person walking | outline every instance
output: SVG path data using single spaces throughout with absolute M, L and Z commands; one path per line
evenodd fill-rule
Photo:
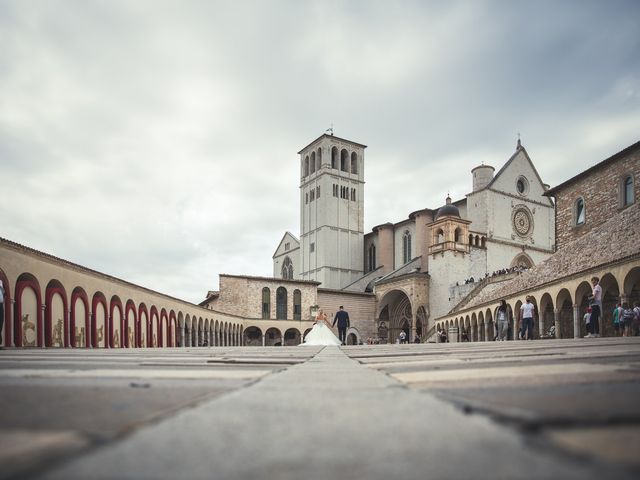
M 599 277 L 595 276 L 591 278 L 592 287 L 593 287 L 591 296 L 589 297 L 591 310 L 591 314 L 589 326 L 589 332 L 586 338 L 595 338 L 600 337 L 599 330 L 599 320 L 602 308 L 602 289 L 599 283 Z
M 346 343 L 346 331 L 350 324 L 348 312 L 344 311 L 343 306 L 340 306 L 338 311 L 335 316 L 332 326 L 334 328 L 337 322 L 338 326 L 339 339 L 343 345 L 347 344 Z
M 623 313 L 623 310 L 620 303 L 617 303 L 616 307 L 614 308 L 612 316 L 615 336 L 620 336 L 621 332 L 624 334 L 624 322 L 622 317 Z
M 520 313 L 521 324 L 522 326 L 520 334 L 521 339 L 524 340 L 528 338 L 529 340 L 533 340 L 533 331 L 535 311 L 535 306 L 531 302 L 530 296 L 526 296 L 526 302 L 521 306 Z
M 496 318 L 497 318 L 498 334 L 496 340 L 503 341 L 507 340 L 508 330 L 508 317 L 507 319 L 508 311 L 506 302 L 503 298 L 499 307 L 498 308 Z

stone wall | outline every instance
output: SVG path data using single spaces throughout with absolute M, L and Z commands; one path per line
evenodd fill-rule
M 318 289 L 318 305 L 327 315 L 329 322 L 332 323 L 335 315 L 341 304 L 349 314 L 351 327 L 357 329 L 360 339 L 364 339 L 375 336 L 375 321 L 376 299 L 375 295 L 362 293 L 352 293 L 348 292 L 324 289 Z M 337 327 L 334 329 L 337 334 Z
M 599 227 L 608 219 L 622 210 L 621 199 L 622 182 L 625 176 L 632 174 L 634 181 L 634 196 L 636 203 L 640 192 L 638 184 L 640 177 L 640 147 L 637 147 L 621 157 L 604 163 L 589 174 L 568 182 L 566 186 L 560 186 L 554 195 L 556 199 L 556 238 L 558 251 L 567 244 Z M 585 206 L 585 223 L 581 225 L 576 225 L 575 217 L 576 213 L 576 203 L 579 198 L 583 198 Z M 630 208 L 637 208 L 637 204 L 633 203 Z

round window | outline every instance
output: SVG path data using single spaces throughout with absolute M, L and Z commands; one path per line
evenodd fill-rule
M 520 195 L 526 195 L 528 192 L 528 182 L 525 177 L 522 176 L 517 179 L 516 185 L 517 191 Z

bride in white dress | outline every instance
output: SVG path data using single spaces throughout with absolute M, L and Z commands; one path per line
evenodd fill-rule
M 337 338 L 331 330 L 325 313 L 321 309 L 316 317 L 316 322 L 309 333 L 304 338 L 302 345 L 341 345 L 341 341 Z

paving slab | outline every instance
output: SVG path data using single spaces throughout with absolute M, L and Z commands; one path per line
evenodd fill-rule
M 579 454 L 575 456 L 538 442 L 533 434 L 526 435 L 485 415 L 468 415 L 451 403 L 422 390 L 408 388 L 398 380 L 349 358 L 338 347 L 326 347 L 308 361 L 277 371 L 250 384 L 134 432 L 125 438 L 109 443 L 44 473 L 42 478 L 54 479 L 85 478 L 214 478 L 237 479 L 272 478 L 286 479 L 491 478 L 578 478 L 582 480 L 601 477 L 634 478 L 633 472 Z

